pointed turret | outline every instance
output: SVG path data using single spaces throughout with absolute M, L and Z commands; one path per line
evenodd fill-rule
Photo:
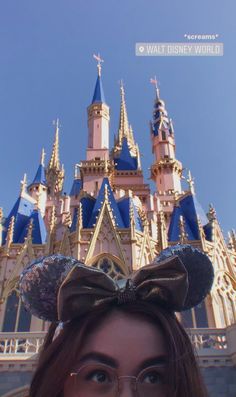
M 151 167 L 151 178 L 155 183 L 158 196 L 159 194 L 160 201 L 163 205 L 163 210 L 167 217 L 167 226 L 168 228 L 169 221 L 173 208 L 176 193 L 182 193 L 181 182 L 183 168 L 181 162 L 178 161 L 175 156 L 175 145 L 174 130 L 172 120 L 168 117 L 168 113 L 165 106 L 165 102 L 160 98 L 160 91 L 158 87 L 156 78 L 150 81 L 155 84 L 155 94 L 153 115 L 153 119 L 150 123 L 152 146 L 152 151 L 154 155 L 154 161 Z
M 183 231 L 186 233 L 188 241 L 199 241 L 200 239 L 202 245 L 204 243 L 204 239 L 210 240 L 210 234 L 209 221 L 203 209 L 197 199 L 195 192 L 191 191 L 187 191 L 186 193 L 176 197 L 173 210 L 170 219 L 168 234 L 168 240 L 171 242 L 178 242 L 181 234 L 183 239 Z M 192 182 L 190 184 L 191 190 L 193 187 Z M 189 176 L 190 183 L 192 180 L 190 176 Z
M 104 200 L 108 200 L 110 206 L 113 213 L 114 219 L 116 219 L 116 226 L 122 228 L 124 227 L 124 223 L 117 204 L 113 193 L 111 187 L 109 180 L 106 176 L 103 180 L 101 187 L 98 193 L 97 198 L 92 211 L 90 214 L 90 218 L 89 222 L 88 227 L 92 227 L 96 224 L 96 220 L 101 209 L 103 204 Z
M 53 168 L 57 169 L 60 168 L 59 151 L 59 119 L 57 119 L 55 123 L 56 128 L 55 129 L 55 137 L 54 141 L 53 146 L 51 157 L 49 163 L 49 168 Z
M 46 186 L 45 166 L 44 162 L 45 158 L 45 152 L 43 147 L 41 154 L 40 160 L 40 164 L 39 165 L 36 173 L 34 178 L 32 182 L 29 186 L 28 189 L 33 185 L 41 185 L 39 184 Z
M 122 81 L 121 80 L 120 89 L 121 100 L 120 111 L 119 126 L 118 137 L 118 141 L 120 146 L 122 143 L 122 139 L 125 137 L 129 143 L 130 144 L 134 144 L 134 142 L 129 142 L 131 141 L 130 130 L 128 119 L 127 111 L 126 107 L 125 96 L 124 86 Z
M 102 83 L 101 72 L 101 62 L 103 62 L 103 61 L 98 54 L 98 56 L 94 55 L 94 58 L 99 62 L 97 63 L 98 73 L 95 88 L 92 100 L 92 104 L 97 103 L 105 103 L 105 97 Z
M 120 106 L 120 110 L 119 127 L 117 137 L 115 141 L 113 152 L 115 164 L 115 168 L 118 170 L 134 170 L 141 169 L 140 156 L 138 145 L 134 141 L 133 131 L 131 125 L 129 125 L 125 99 L 125 94 L 123 82 L 121 82 L 120 87 L 121 102 Z
M 175 143 L 172 119 L 169 119 L 167 111 L 165 107 L 165 102 L 160 97 L 160 92 L 157 86 L 157 80 L 151 80 L 156 82 L 155 89 L 155 95 L 153 116 L 153 120 L 151 123 L 151 131 L 152 147 L 155 158 L 155 162 L 152 167 L 151 172 L 151 177 L 155 182 L 157 187 L 157 191 L 163 193 L 178 192 L 182 191 L 181 187 L 182 165 L 175 157 Z
M 52 196 L 61 192 L 63 188 L 64 176 L 64 170 L 63 166 L 60 165 L 59 152 L 59 119 L 57 119 L 55 123 L 55 137 L 52 152 L 48 166 L 46 172 L 46 178 L 49 194 Z
M 44 149 L 42 149 L 39 167 L 38 168 L 34 178 L 32 182 L 28 187 L 28 191 L 31 196 L 36 200 L 37 204 L 37 208 L 39 208 L 41 212 L 42 217 L 44 217 L 47 198 L 47 185 L 45 171 L 45 166 L 44 162 L 45 158 L 45 153 Z

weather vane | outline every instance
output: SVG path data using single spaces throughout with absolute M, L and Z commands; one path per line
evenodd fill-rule
M 98 63 L 97 64 L 98 71 L 98 75 L 101 76 L 101 63 L 105 61 L 101 58 L 101 57 L 99 53 L 96 55 L 97 54 L 93 54 L 94 59 L 96 59 Z
M 160 97 L 160 94 L 158 84 L 159 83 L 156 77 L 156 75 L 154 78 L 150 78 L 150 83 L 155 85 L 157 99 L 161 98 Z

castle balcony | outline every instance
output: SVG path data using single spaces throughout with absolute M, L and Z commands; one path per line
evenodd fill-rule
M 187 331 L 194 347 L 207 388 L 209 392 L 209 397 L 236 397 L 236 324 L 229 327 L 220 329 L 214 328 L 204 328 L 188 329 Z M 46 332 L 33 332 L 3 333 L 0 333 L 0 397 L 29 397 L 29 387 L 32 377 L 37 365 L 37 357 L 44 340 Z
M 194 347 L 196 354 L 200 361 L 200 366 L 220 366 L 218 365 L 236 366 L 236 323 L 226 328 L 192 328 L 187 330 L 191 341 Z M 6 332 L 0 332 L 0 372 L 3 368 L 3 363 L 11 361 L 23 362 L 29 360 L 32 362 L 35 361 L 42 345 L 46 334 L 45 332 L 15 332 L 10 333 Z

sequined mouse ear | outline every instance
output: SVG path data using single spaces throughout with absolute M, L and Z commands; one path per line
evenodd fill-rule
M 38 259 L 30 264 L 29 266 L 24 269 L 20 276 L 19 285 L 20 294 L 23 302 L 27 310 L 31 312 L 31 314 L 46 321 L 58 321 L 57 310 L 57 294 L 60 286 L 72 268 L 79 263 L 76 259 L 57 254 Z
M 172 256 L 178 256 L 185 267 L 187 271 L 188 275 L 188 280 L 189 284 L 188 291 L 184 304 L 181 311 L 187 310 L 197 305 L 205 299 L 206 295 L 210 292 L 213 282 L 214 276 L 214 272 L 212 264 L 210 260 L 207 255 L 202 252 L 198 249 L 193 247 L 190 245 L 174 245 L 176 246 L 169 247 L 163 250 L 158 257 L 155 258 L 154 263 L 160 262 Z

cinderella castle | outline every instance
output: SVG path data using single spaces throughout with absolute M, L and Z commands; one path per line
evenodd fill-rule
M 150 126 L 150 135 L 153 155 L 150 166 L 150 177 L 155 185 L 155 193 L 151 192 L 150 186 L 144 180 L 139 147 L 135 139 L 135 133 L 129 123 L 124 86 L 120 84 L 120 115 L 113 147 L 109 143 L 110 108 L 105 98 L 101 74 L 101 58 L 96 56 L 98 73 L 91 103 L 87 108 L 88 136 L 86 159 L 75 165 L 75 171 L 69 195 L 63 192 L 65 173 L 59 154 L 59 120 L 55 124 L 55 136 L 50 158 L 46 164 L 44 149 L 33 180 L 28 183 L 25 175 L 21 184 L 19 195 L 9 214 L 5 216 L 0 211 L 0 396 L 9 397 L 27 396 L 27 390 L 36 362 L 37 353 L 49 324 L 30 315 L 25 309 L 19 298 L 18 287 L 19 275 L 24 267 L 37 258 L 55 253 L 59 253 L 79 259 L 87 265 L 97 267 L 115 278 L 120 278 L 151 262 L 160 251 L 171 245 L 188 243 L 198 248 L 208 255 L 214 266 L 215 276 L 213 288 L 203 303 L 192 309 L 181 314 L 179 318 L 188 329 L 193 342 L 198 351 L 200 363 L 207 380 L 211 396 L 236 397 L 236 233 L 231 231 L 226 242 L 214 208 L 211 204 L 206 214 L 198 201 L 191 172 L 187 174 L 188 189 L 184 191 L 181 185 L 183 177 L 183 164 L 176 158 L 175 135 L 172 121 L 168 115 L 165 102 L 161 97 L 156 79 L 150 79 L 156 88 Z

